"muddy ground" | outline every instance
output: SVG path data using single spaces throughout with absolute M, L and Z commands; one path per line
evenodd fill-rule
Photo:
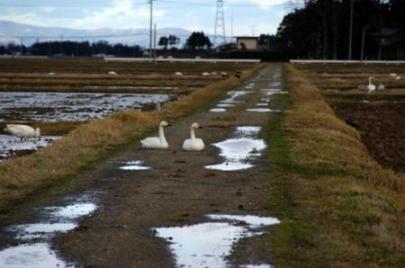
M 151 228 L 163 226 L 183 226 L 207 221 L 204 215 L 221 213 L 243 215 L 272 216 L 266 204 L 270 187 L 266 180 L 270 170 L 266 157 L 260 157 L 252 162 L 256 165 L 250 169 L 230 172 L 204 169 L 206 165 L 218 164 L 223 162 L 218 150 L 210 144 L 231 138 L 237 126 L 264 126 L 279 113 L 270 113 L 246 112 L 247 108 L 256 108 L 266 95 L 261 89 L 268 88 L 271 83 L 280 79 L 281 65 L 270 65 L 256 80 L 251 93 L 240 98 L 241 102 L 222 113 L 207 112 L 210 107 L 174 123 L 166 132 L 166 136 L 172 147 L 166 151 L 145 150 L 135 143 L 66 184 L 34 198 L 32 203 L 13 215 L 3 215 L 1 218 L 10 224 L 16 221 L 26 221 L 32 214 L 32 207 L 42 206 L 54 202 L 64 196 L 90 191 L 98 191 L 103 193 L 103 197 L 99 203 L 99 209 L 90 217 L 84 219 L 78 228 L 72 232 L 54 239 L 54 247 L 59 250 L 66 259 L 84 266 L 95 267 L 175 267 L 175 259 L 166 241 L 157 238 Z M 230 265 L 235 266 L 242 264 L 272 264 L 271 257 L 265 238 L 271 234 L 271 227 L 266 228 L 264 234 L 254 238 L 244 239 L 230 257 Z M 207 146 L 205 152 L 184 152 L 181 148 L 182 141 L 189 136 L 189 125 L 194 122 L 198 122 L 204 127 L 196 134 L 204 139 Z M 141 160 L 152 169 L 143 171 L 126 171 L 118 169 L 124 162 Z M 269 103 L 272 109 L 282 109 L 274 100 L 278 98 L 274 95 Z
M 367 101 L 352 103 L 335 101 L 331 103 L 337 115 L 344 120 L 350 120 L 360 132 L 362 140 L 368 149 L 371 155 L 385 167 L 391 168 L 396 171 L 405 172 L 405 144 L 404 140 L 405 134 L 405 102 L 383 101 Z

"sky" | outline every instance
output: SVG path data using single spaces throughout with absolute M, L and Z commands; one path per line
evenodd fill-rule
M 0 20 L 5 20 L 42 26 L 57 26 L 80 29 L 117 28 L 115 29 L 145 28 L 149 27 L 149 0 L 90 0 L 86 1 L 80 0 L 0 0 Z M 226 35 L 257 35 L 261 33 L 275 33 L 284 15 L 290 11 L 289 0 L 224 0 L 225 23 Z M 216 0 L 154 0 L 154 20 L 158 28 L 171 27 L 182 28 L 192 31 L 203 31 L 212 35 L 214 31 L 216 8 Z

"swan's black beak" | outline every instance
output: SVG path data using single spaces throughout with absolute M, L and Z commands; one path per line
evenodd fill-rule
M 198 129 L 203 129 L 205 127 L 199 126 Z

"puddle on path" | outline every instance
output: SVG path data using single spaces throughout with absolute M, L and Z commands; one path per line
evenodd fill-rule
M 234 107 L 241 102 L 237 100 L 237 99 L 248 94 L 253 93 L 249 91 L 239 90 L 241 91 L 231 91 L 227 93 L 229 97 L 219 102 L 215 108 L 211 109 L 210 108 L 210 112 L 226 112 L 226 108 Z
M 121 170 L 132 171 L 150 170 L 151 168 L 147 166 L 145 166 L 143 161 L 128 161 L 130 162 L 126 162 L 125 165 L 120 167 Z
M 260 156 L 262 151 L 267 147 L 263 139 L 258 139 L 257 136 L 261 129 L 260 127 L 248 126 L 243 127 L 238 127 L 234 134 L 234 138 L 228 139 L 222 142 L 217 143 L 213 145 L 221 150 L 219 155 L 225 159 L 224 163 L 213 165 L 209 165 L 204 168 L 208 169 L 226 171 L 235 171 L 248 169 L 255 166 L 250 162 Z
M 228 267 L 226 259 L 230 254 L 233 246 L 241 239 L 264 234 L 260 227 L 264 227 L 280 223 L 276 218 L 266 217 L 227 215 L 207 215 L 208 219 L 216 221 L 181 227 L 173 227 L 155 228 L 156 235 L 170 242 L 170 248 L 175 256 L 178 267 Z M 240 267 L 262 267 L 260 266 L 252 266 L 246 265 Z
M 0 135 L 0 162 L 10 157 L 15 154 L 29 153 L 30 152 L 35 151 L 39 149 L 47 146 L 54 141 L 62 138 L 58 136 L 44 136 L 38 141 L 34 139 L 22 141 L 18 137 L 10 135 Z
M 34 244 L 25 244 L 13 247 L 11 247 L 0 252 L 0 267 L 9 268 L 44 268 L 67 267 L 74 267 L 74 265 L 70 265 L 59 259 L 56 253 L 50 248 L 49 244 L 45 243 L 36 243 Z
M 0 92 L 0 122 L 7 121 L 29 122 L 30 121 L 51 122 L 70 121 L 86 121 L 90 119 L 101 118 L 106 116 L 118 110 L 140 108 L 147 104 L 153 103 L 164 102 L 174 99 L 174 95 L 164 94 L 118 94 L 96 93 L 60 93 L 38 92 Z
M 78 221 L 81 217 L 88 216 L 96 210 L 97 206 L 94 202 L 94 193 L 89 193 L 76 198 L 72 197 L 65 200 L 68 204 L 61 206 L 54 206 L 37 209 L 41 218 L 35 223 L 20 224 L 11 226 L 5 229 L 8 235 L 12 235 L 21 244 L 0 250 L 0 267 L 16 267 L 20 268 L 43 267 L 74 267 L 74 265 L 65 262 L 57 256 L 56 252 L 51 249 L 50 244 L 51 239 L 56 235 L 62 233 L 66 233 L 74 229 L 79 225 Z
M 219 113 L 226 112 L 226 109 L 222 108 L 213 108 L 209 110 L 211 111 L 209 112 Z
M 278 109 L 262 108 L 250 108 L 252 109 L 248 109 L 245 111 L 252 112 L 264 113 L 271 112 L 280 113 L 283 111 Z

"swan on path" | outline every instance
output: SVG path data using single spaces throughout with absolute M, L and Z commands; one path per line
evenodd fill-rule
M 176 72 L 175 75 L 178 76 L 183 76 L 183 73 L 181 72 Z
M 159 136 L 157 137 L 150 137 L 146 138 L 143 140 L 141 140 L 141 143 L 143 148 L 156 149 L 168 149 L 169 147 L 169 145 L 165 137 L 164 131 L 164 127 L 170 126 L 169 125 L 169 123 L 165 121 L 162 121 L 159 126 Z
M 113 71 L 109 71 L 108 74 L 113 76 L 117 76 L 118 74 L 117 73 Z
M 18 125 L 8 124 L 4 130 L 4 131 L 21 138 L 21 140 L 31 138 L 35 138 L 39 140 L 41 136 L 40 129 L 38 128 L 34 129 L 33 127 L 26 125 Z
M 200 151 L 204 150 L 205 146 L 205 145 L 202 139 L 196 138 L 195 131 L 195 129 L 200 128 L 201 128 L 199 124 L 198 123 L 194 123 L 191 125 L 190 132 L 190 139 L 186 139 L 183 143 L 183 149 L 186 151 Z
M 369 84 L 367 86 L 368 93 L 370 93 L 376 90 L 376 86 L 372 83 L 372 80 L 375 78 L 371 76 L 369 78 Z
M 210 73 L 206 72 L 204 72 L 203 71 L 202 76 L 210 76 Z

